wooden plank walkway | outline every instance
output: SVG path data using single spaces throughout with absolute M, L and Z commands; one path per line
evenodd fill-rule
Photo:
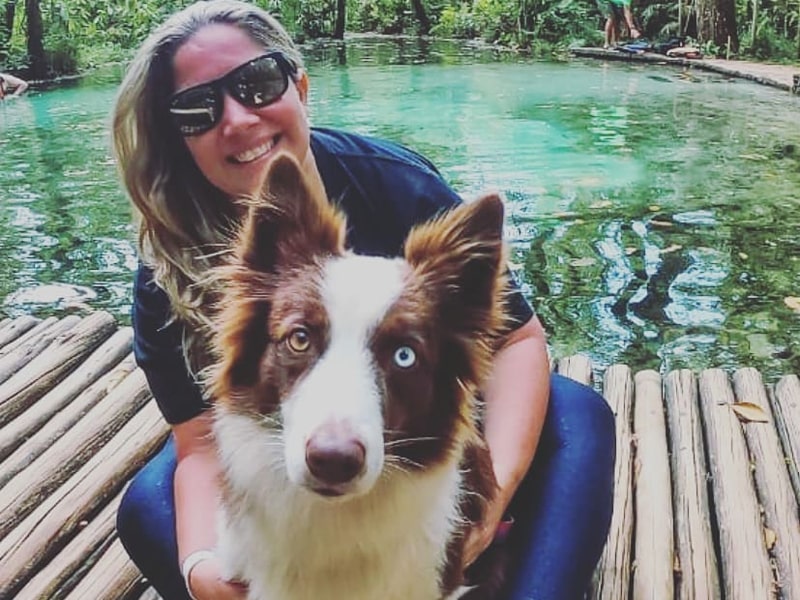
M 756 369 L 742 368 L 731 374 L 718 369 L 672 372 L 663 377 L 655 371 L 632 372 L 626 365 L 612 365 L 594 380 L 593 367 L 586 357 L 575 356 L 556 361 L 556 370 L 601 390 L 617 416 L 617 485 L 612 530 L 588 597 L 595 599 L 764 599 L 795 600 L 800 598 L 800 474 L 800 379 L 788 374 L 773 385 L 765 385 Z M 158 599 L 122 550 L 114 529 L 114 517 L 124 485 L 166 438 L 168 431 L 131 356 L 131 331 L 105 312 L 41 320 L 25 316 L 0 323 L 0 599 Z
M 714 58 L 690 59 L 668 56 L 652 52 L 646 52 L 638 54 L 618 50 L 589 47 L 570 48 L 570 53 L 579 57 L 652 63 L 676 66 L 714 72 L 725 76 L 749 80 L 761 84 L 796 93 L 800 93 L 798 86 L 800 79 L 800 64 L 770 64 L 739 60 L 730 60 Z

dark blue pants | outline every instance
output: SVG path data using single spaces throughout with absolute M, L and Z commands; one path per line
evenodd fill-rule
M 550 401 L 541 439 L 532 467 L 514 498 L 511 509 L 516 522 L 509 540 L 518 563 L 511 584 L 507 600 L 570 600 L 582 598 L 605 543 L 612 513 L 613 471 L 615 457 L 614 416 L 603 398 L 589 388 L 559 375 L 552 375 Z M 174 512 L 173 479 L 176 462 L 174 443 L 171 437 L 164 447 L 137 475 L 125 494 L 118 513 L 117 526 L 121 540 L 133 560 L 165 600 L 189 600 L 179 571 Z

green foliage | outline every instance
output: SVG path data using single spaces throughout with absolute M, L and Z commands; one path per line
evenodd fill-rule
M 404 33 L 413 27 L 413 14 L 410 8 L 410 3 L 406 0 L 355 0 L 350 3 L 349 12 L 351 27 L 358 31 L 374 32 L 384 34 L 395 34 Z
M 598 44 L 602 42 L 603 19 L 593 0 L 421 0 L 435 36 L 482 40 L 539 54 L 558 52 L 572 44 Z M 54 74 L 70 73 L 108 62 L 125 60 L 151 30 L 173 12 L 189 4 L 189 0 L 40 0 L 44 29 L 44 43 L 49 71 Z M 752 37 L 753 0 L 732 0 L 736 7 L 740 37 L 743 41 L 739 58 L 795 60 L 800 52 L 800 3 L 796 0 L 760 0 L 754 41 Z M 415 34 L 419 25 L 410 0 L 347 0 L 347 28 L 349 32 L 372 32 L 386 34 Z M 279 17 L 298 41 L 332 35 L 336 16 L 336 0 L 250 0 Z M 683 0 L 679 23 L 678 0 L 634 0 L 633 11 L 649 39 L 657 40 L 680 34 L 695 35 L 694 2 Z M 24 1 L 18 0 L 13 31 L 0 31 L 0 58 L 6 68 L 19 69 L 27 65 Z M 705 55 L 717 55 L 723 49 L 703 46 Z M 0 0 L 0 14 L 9 2 Z
M 294 21 L 297 30 L 312 38 L 316 38 L 330 36 L 333 32 L 336 14 L 336 4 L 335 0 L 301 0 L 295 8 Z M 274 13 L 282 17 L 283 22 L 289 22 L 279 13 Z
M 743 55 L 752 57 L 761 60 L 790 60 L 797 57 L 797 49 L 796 42 L 781 35 L 776 32 L 772 24 L 765 18 L 760 20 L 760 24 L 757 28 L 755 42 L 751 44 L 749 38 L 742 45 L 740 50 Z
M 431 33 L 438 36 L 449 38 L 464 38 L 469 39 L 477 37 L 479 32 L 477 20 L 470 5 L 464 2 L 462 2 L 454 6 L 446 6 L 439 15 L 438 23 L 433 27 Z

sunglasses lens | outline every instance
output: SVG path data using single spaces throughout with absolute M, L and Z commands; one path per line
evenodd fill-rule
M 199 135 L 212 129 L 219 122 L 223 107 L 223 89 L 241 104 L 250 108 L 258 108 L 266 106 L 280 99 L 288 88 L 290 73 L 297 72 L 280 53 L 273 53 L 255 59 L 239 67 L 217 80 L 178 92 L 171 99 L 169 111 L 174 124 L 183 136 Z
M 274 56 L 265 56 L 253 61 L 231 74 L 227 89 L 238 101 L 247 106 L 254 108 L 263 107 L 278 100 L 286 91 L 288 87 L 288 76 Z
M 173 121 L 182 135 L 187 136 L 197 135 L 209 130 L 214 127 L 218 119 L 219 111 L 219 97 L 211 85 L 192 88 L 174 96 L 170 106 L 170 114 Z

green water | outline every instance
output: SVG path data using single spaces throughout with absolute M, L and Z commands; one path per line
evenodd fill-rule
M 320 45 L 306 49 L 312 86 L 310 102 L 313 123 L 392 138 L 429 155 L 457 190 L 469 199 L 495 189 L 507 196 L 507 235 L 512 247 L 512 265 L 548 331 L 554 356 L 586 352 L 601 366 L 616 362 L 657 369 L 755 366 L 772 378 L 800 370 L 800 317 L 783 302 L 786 297 L 800 296 L 800 97 L 743 81 L 662 67 L 575 60 L 568 63 L 536 62 L 471 46 L 357 39 L 344 46 Z M 60 314 L 83 302 L 128 319 L 131 271 L 136 266 L 129 209 L 120 191 L 108 146 L 107 118 L 119 73 L 112 69 L 71 85 L 42 92 L 0 106 L 0 316 Z

